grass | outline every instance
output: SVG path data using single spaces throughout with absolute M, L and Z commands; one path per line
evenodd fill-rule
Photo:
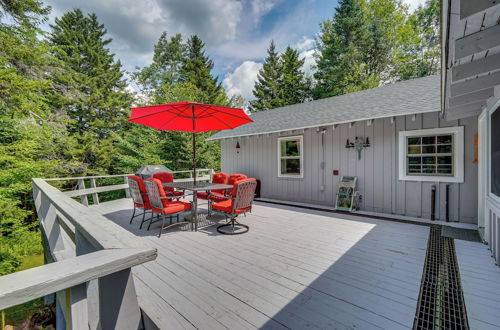
M 39 298 L 17 306 L 14 306 L 3 311 L 2 312 L 2 330 L 5 324 L 16 326 L 21 324 L 43 305 L 43 298 Z M 44 258 L 42 254 L 34 254 L 26 257 L 20 266 L 16 271 L 20 271 L 39 266 L 44 264 Z

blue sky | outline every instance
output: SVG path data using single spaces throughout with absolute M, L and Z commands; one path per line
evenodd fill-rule
M 205 41 L 207 54 L 214 60 L 215 66 L 213 73 L 217 75 L 229 94 L 241 94 L 247 99 L 252 98 L 251 92 L 255 79 L 265 57 L 267 48 L 271 39 L 275 40 L 279 52 L 289 45 L 298 49 L 306 61 L 306 71 L 310 72 L 313 64 L 314 38 L 319 29 L 319 23 L 333 15 L 337 2 L 333 0 L 108 0 L 49 0 L 44 2 L 52 7 L 49 23 L 66 11 L 78 8 L 85 12 L 94 12 L 107 29 L 109 35 L 113 40 L 109 47 L 122 62 L 126 70 L 134 71 L 136 66 L 144 66 L 149 64 L 152 58 L 153 46 L 162 32 L 166 30 L 169 34 L 182 33 L 185 37 L 196 33 Z M 424 0 L 405 0 L 413 8 Z

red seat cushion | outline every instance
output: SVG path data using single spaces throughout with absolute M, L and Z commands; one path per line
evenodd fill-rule
M 183 192 L 181 191 L 165 191 L 167 197 L 174 196 L 182 196 L 183 194 Z
M 209 196 L 209 193 L 207 192 L 198 192 L 197 195 L 198 198 L 208 200 Z
M 190 203 L 178 201 L 174 202 L 171 202 L 165 205 L 165 206 L 162 211 L 161 209 L 151 208 L 156 212 L 166 214 L 166 215 L 180 212 L 190 210 L 191 208 L 191 203 Z
M 219 202 L 218 202 L 212 205 L 212 209 L 231 214 L 233 205 L 233 200 L 229 200 L 231 199 Z M 247 207 L 247 208 L 240 209 L 236 209 L 234 213 L 234 214 L 238 214 L 249 210 L 251 209 L 251 207 Z
M 223 193 L 211 192 L 209 196 L 210 200 L 217 202 L 229 199 Z

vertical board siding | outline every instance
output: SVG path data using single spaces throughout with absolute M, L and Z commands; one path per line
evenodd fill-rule
M 258 136 L 229 139 L 221 141 L 222 155 L 222 171 L 229 173 L 243 173 L 261 180 L 261 197 L 283 200 L 329 205 L 333 206 L 340 176 L 345 175 L 358 176 L 358 189 L 362 195 L 361 209 L 368 211 L 404 215 L 429 219 L 431 215 L 431 187 L 436 185 L 436 219 L 445 220 L 446 210 L 445 203 L 446 183 L 402 181 L 398 180 L 398 137 L 399 131 L 455 126 L 459 125 L 465 127 L 464 145 L 465 153 L 464 161 L 465 183 L 450 183 L 450 201 L 449 206 L 450 220 L 477 224 L 477 164 L 472 163 L 475 156 L 474 136 L 477 132 L 477 117 L 445 122 L 436 112 L 412 116 L 398 116 L 392 123 L 390 118 L 375 119 L 370 126 L 364 121 L 355 122 L 350 129 L 348 124 L 340 124 L 335 129 L 329 125 L 324 135 L 325 148 L 324 153 L 325 168 L 320 168 L 323 157 L 321 142 L 321 133 L 314 128 L 283 133 L 265 134 Z M 278 178 L 277 137 L 302 135 L 304 146 L 304 179 Z M 356 137 L 369 137 L 371 147 L 363 149 L 360 161 L 356 150 L 345 148 L 346 140 L 354 141 Z M 238 155 L 235 147 L 238 140 L 241 147 Z M 333 170 L 339 170 L 339 176 L 333 176 Z M 326 188 L 321 192 L 321 184 Z

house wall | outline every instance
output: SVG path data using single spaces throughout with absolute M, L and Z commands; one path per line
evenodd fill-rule
M 334 205 L 338 182 L 341 175 L 358 176 L 358 190 L 362 195 L 361 210 L 426 218 L 431 217 L 431 190 L 433 182 L 398 181 L 398 131 L 454 126 L 464 126 L 465 170 L 464 183 L 450 183 L 450 220 L 472 223 L 477 223 L 477 164 L 472 163 L 475 157 L 474 136 L 477 132 L 477 117 L 448 121 L 439 118 L 436 112 L 411 116 L 398 116 L 391 124 L 391 118 L 375 119 L 370 126 L 364 121 L 356 122 L 350 129 L 348 124 L 342 124 L 333 129 L 331 125 L 324 134 L 324 151 L 325 169 L 321 168 L 322 157 L 321 134 L 314 129 L 303 130 L 293 132 L 268 134 L 259 136 L 235 138 L 221 141 L 222 158 L 222 171 L 229 173 L 242 173 L 261 180 L 261 197 L 283 200 L 329 205 Z M 290 135 L 304 135 L 304 179 L 286 178 L 278 178 L 277 137 Z M 371 147 L 364 149 L 358 161 L 356 150 L 344 148 L 347 139 L 354 140 L 356 136 L 370 138 Z M 445 183 L 437 183 L 436 215 L 440 219 L 445 220 Z M 235 146 L 238 141 L 241 147 L 238 154 Z M 333 176 L 333 170 L 339 170 L 339 176 Z M 324 192 L 320 190 L 321 185 L 325 186 Z

